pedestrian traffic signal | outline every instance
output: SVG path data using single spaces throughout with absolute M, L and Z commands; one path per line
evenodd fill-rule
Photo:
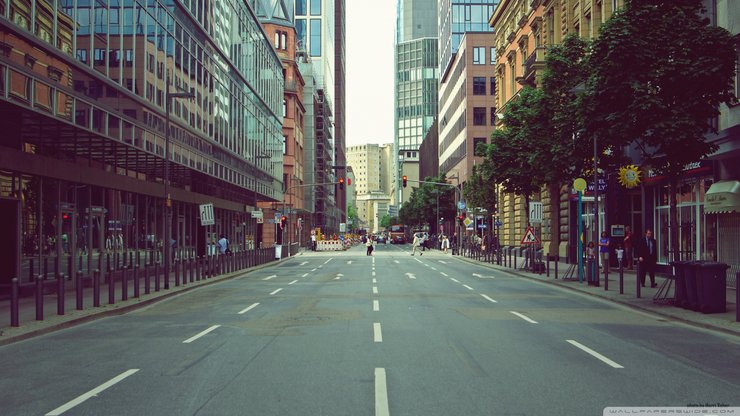
M 339 178 L 339 189 L 342 190 L 344 189 L 344 178 Z
M 405 175 L 403 176 L 402 177 L 402 183 L 404 188 L 407 187 L 407 176 Z
M 284 228 L 286 224 L 287 220 L 287 218 L 284 214 L 280 219 L 280 224 L 281 228 Z

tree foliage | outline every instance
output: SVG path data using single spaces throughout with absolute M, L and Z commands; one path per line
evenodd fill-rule
M 399 212 L 399 218 L 405 224 L 413 226 L 421 226 L 428 224 L 436 223 L 437 215 L 439 211 L 439 217 L 446 218 L 453 218 L 455 214 L 455 209 L 454 205 L 455 197 L 454 190 L 450 187 L 437 185 L 429 183 L 422 183 L 419 187 L 413 188 L 410 200 L 403 204 Z M 436 177 L 428 177 L 424 179 L 427 182 L 447 183 L 446 174 L 442 173 Z

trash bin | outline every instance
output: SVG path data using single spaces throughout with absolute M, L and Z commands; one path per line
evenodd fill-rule
M 694 265 L 696 272 L 696 277 L 698 300 L 698 305 L 696 310 L 706 314 L 713 313 L 722 313 L 726 312 L 726 272 L 730 265 L 724 263 L 709 261 L 697 261 Z
M 698 310 L 699 301 L 698 299 L 696 270 L 696 261 L 688 261 L 684 266 L 685 299 L 683 303 L 680 306 L 686 309 Z
M 676 261 L 669 264 L 674 267 L 675 273 L 675 305 L 681 307 L 685 307 L 684 305 L 688 303 L 687 294 L 686 280 L 685 276 L 686 270 L 692 262 L 690 261 Z

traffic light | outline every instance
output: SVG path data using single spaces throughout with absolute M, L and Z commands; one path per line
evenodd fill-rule
M 285 227 L 287 220 L 287 218 L 284 214 L 280 219 L 280 223 L 281 229 Z
M 339 189 L 342 190 L 344 189 L 344 178 L 339 178 Z
M 402 178 L 402 184 L 404 188 L 407 187 L 407 179 L 408 179 L 406 175 L 403 175 Z
M 351 184 L 351 178 L 347 178 L 347 186 L 350 186 Z
M 462 224 L 465 218 L 466 217 L 465 212 L 461 212 L 457 217 L 459 222 Z

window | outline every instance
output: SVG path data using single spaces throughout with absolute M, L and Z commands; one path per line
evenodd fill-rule
M 322 0 L 311 0 L 310 9 L 310 14 L 313 16 L 320 16 L 321 14 L 321 4 Z
M 496 87 L 496 78 L 494 77 L 490 77 L 490 95 L 495 95 Z
M 490 52 L 489 50 L 490 56 L 490 63 L 491 65 L 495 65 L 496 63 L 496 58 L 495 49 L 494 47 L 490 47 Z
M 321 56 L 321 41 L 322 37 L 321 28 L 321 19 L 311 19 L 310 24 L 310 56 L 317 57 Z
M 486 138 L 484 137 L 476 137 L 474 138 L 473 139 L 473 150 L 474 154 L 476 154 L 476 150 L 480 144 L 486 144 L 487 142 Z
M 473 77 L 473 95 L 486 95 L 486 77 Z
M 496 115 L 496 107 L 491 107 L 490 110 L 490 125 L 492 126 L 496 125 L 496 120 L 497 116 Z
M 478 126 L 482 126 L 486 125 L 486 108 L 484 107 L 474 107 L 473 110 L 473 125 Z
M 473 50 L 473 64 L 476 65 L 485 65 L 486 61 L 486 48 L 484 47 L 474 47 Z
M 297 0 L 295 4 L 295 11 L 296 15 L 306 15 L 307 13 L 307 1 L 309 0 Z

